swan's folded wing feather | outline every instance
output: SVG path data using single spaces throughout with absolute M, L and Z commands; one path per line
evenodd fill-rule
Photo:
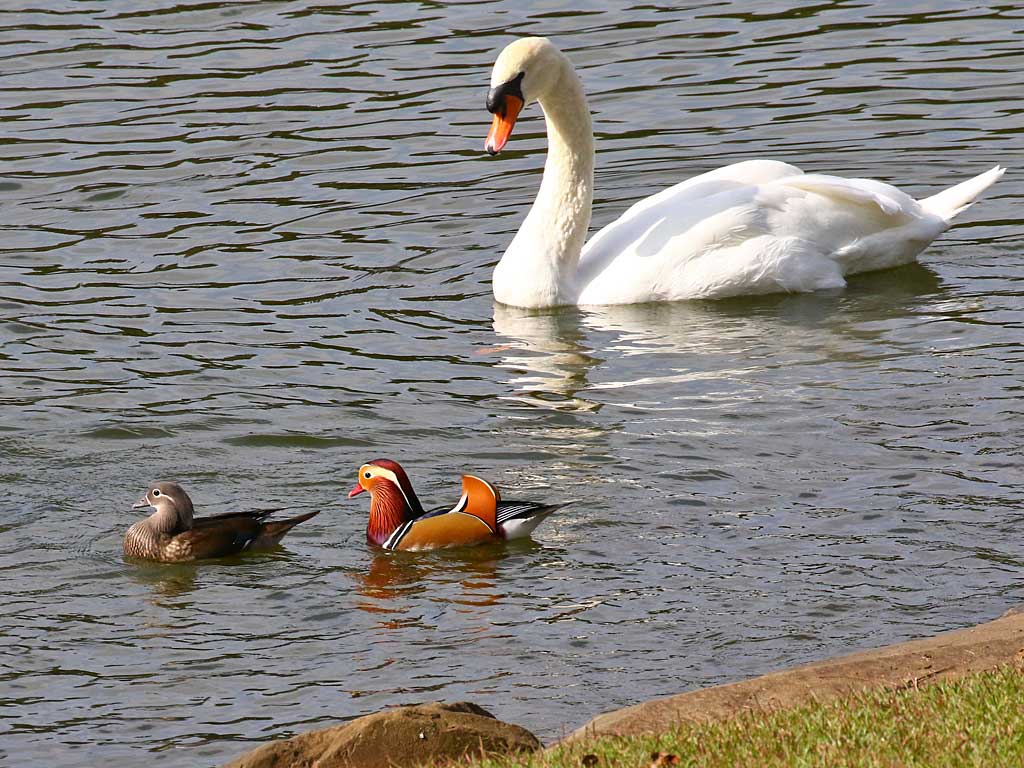
M 644 259 L 651 257 L 661 258 L 664 243 L 696 228 L 721 231 L 711 233 L 712 241 L 733 238 L 737 230 L 744 230 L 751 222 L 748 214 L 757 212 L 753 202 L 769 186 L 782 180 L 800 178 L 804 175 L 799 168 L 782 162 L 769 160 L 749 160 L 722 167 L 685 180 L 634 204 L 621 216 L 596 233 L 582 249 L 576 283 L 583 288 L 613 262 L 628 253 Z M 720 217 L 735 209 L 739 211 L 737 216 Z M 644 272 L 653 266 L 649 262 L 641 265 Z M 635 277 L 627 283 L 638 284 L 639 278 Z
M 697 199 L 716 192 L 739 187 L 750 187 L 800 175 L 803 173 L 799 168 L 779 161 L 767 160 L 748 160 L 715 169 L 684 180 L 655 194 L 640 200 L 631 205 L 615 223 L 621 222 L 648 209 L 669 203 L 675 207 L 689 197 Z M 593 244 L 596 235 L 584 246 L 584 251 Z
M 919 215 L 919 205 L 913 198 L 888 184 L 868 179 L 851 179 L 819 174 L 802 174 L 780 181 L 787 186 L 835 200 L 841 204 L 849 204 L 875 206 L 887 215 L 905 217 Z
M 635 207 L 596 234 L 583 251 L 577 272 L 578 304 L 615 304 L 699 297 L 706 293 L 699 285 L 685 287 L 676 284 L 679 271 L 686 269 L 686 282 L 699 282 L 702 272 L 688 269 L 692 262 L 712 252 L 756 238 L 769 232 L 765 212 L 768 206 L 783 205 L 784 193 L 763 192 L 772 188 L 742 183 L 731 179 L 707 179 L 699 184 L 679 185 L 659 194 L 644 207 Z

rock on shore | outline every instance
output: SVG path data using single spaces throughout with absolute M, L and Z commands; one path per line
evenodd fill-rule
M 448 704 L 438 703 L 396 708 L 356 719 L 343 725 L 312 731 L 264 745 L 227 764 L 225 768 L 391 768 L 420 766 L 431 763 L 455 761 L 469 755 L 534 751 L 541 747 L 539 740 L 525 728 L 500 721 L 479 706 L 465 702 Z

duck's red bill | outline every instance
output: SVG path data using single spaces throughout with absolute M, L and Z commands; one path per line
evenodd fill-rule
M 485 141 L 485 150 L 491 154 L 496 154 L 502 150 L 510 137 L 518 115 L 524 104 L 523 100 L 508 93 L 505 97 L 505 105 L 504 114 L 495 113 L 490 130 Z
M 348 494 L 348 498 L 352 498 L 363 492 L 365 489 L 361 485 L 357 484 Z

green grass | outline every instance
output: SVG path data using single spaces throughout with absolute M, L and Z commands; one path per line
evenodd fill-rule
M 916 690 L 878 691 L 827 704 L 813 704 L 777 713 L 744 715 L 726 723 L 682 726 L 672 731 L 649 737 L 609 737 L 582 742 L 531 756 L 486 760 L 476 763 L 477 768 L 510 768 L 515 765 L 536 768 L 578 768 L 645 767 L 651 765 L 653 753 L 664 752 L 678 757 L 675 767 L 734 768 L 745 766 L 761 768 L 815 766 L 838 768 L 984 766 L 1024 766 L 1024 665 L 975 675 L 957 682 L 932 684 Z

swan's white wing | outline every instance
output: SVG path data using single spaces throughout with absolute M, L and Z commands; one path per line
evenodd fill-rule
M 787 291 L 807 291 L 844 286 L 844 274 L 909 262 L 947 225 L 940 218 L 924 212 L 916 201 L 893 187 L 876 181 L 803 174 L 791 166 L 769 161 L 749 161 L 698 176 L 640 202 L 599 233 L 585 246 L 577 274 L 578 304 L 610 304 L 729 296 Z
M 820 174 L 806 174 L 785 179 L 785 185 L 829 198 L 839 204 L 844 202 L 856 205 L 875 206 L 885 214 L 892 215 L 916 216 L 920 214 L 920 207 L 916 200 L 891 185 L 869 179 L 852 179 Z
M 653 195 L 636 202 L 621 216 L 617 223 L 625 220 L 650 208 L 666 203 L 671 200 L 680 200 L 688 196 L 701 196 L 710 187 L 708 182 L 730 182 L 745 186 L 763 184 L 781 179 L 804 174 L 799 168 L 782 162 L 770 160 L 749 160 L 721 167 L 687 179 Z M 607 227 L 593 237 L 584 248 L 584 252 L 595 243 L 600 234 L 606 231 Z

